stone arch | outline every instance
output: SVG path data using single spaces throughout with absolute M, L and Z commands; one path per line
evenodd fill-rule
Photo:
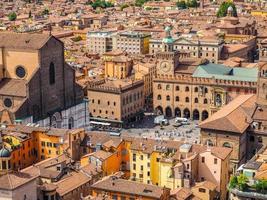
M 208 139 L 207 141 L 206 139 L 205 145 L 210 146 L 214 146 L 212 140 Z
M 183 117 L 188 119 L 189 117 L 190 119 L 190 110 L 187 108 L 185 108 L 183 112 Z
M 68 120 L 68 129 L 70 129 L 74 128 L 74 118 L 72 117 L 71 116 Z
M 172 110 L 169 106 L 165 108 L 165 113 L 166 117 L 172 117 Z
M 202 112 L 202 121 L 208 118 L 209 116 L 208 112 L 205 110 L 203 111 Z
M 163 113 L 163 108 L 161 106 L 157 106 L 155 111 L 157 115 L 162 115 Z
M 200 115 L 198 110 L 196 108 L 193 112 L 193 120 L 199 120 L 200 116 L 199 118 Z
M 175 116 L 177 117 L 181 117 L 181 111 L 179 107 L 176 107 L 174 113 L 175 111 Z
M 61 128 L 62 118 L 61 114 L 58 112 L 57 112 L 53 114 L 50 119 L 50 126 L 56 128 Z

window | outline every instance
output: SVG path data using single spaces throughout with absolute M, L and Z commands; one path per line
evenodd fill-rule
M 175 96 L 177 97 L 175 98 L 177 103 L 179 100 L 179 96 Z
M 170 85 L 166 85 L 166 90 L 170 90 Z
M 119 199 L 118 198 L 118 196 L 116 195 L 112 195 L 112 199 L 115 200 Z
M 199 192 L 204 193 L 207 191 L 203 188 L 199 188 Z M 202 178 L 203 178 L 203 177 L 202 176 Z
M 185 102 L 189 102 L 189 97 L 186 97 L 185 100 Z
M 208 103 L 208 100 L 205 98 L 203 103 L 206 104 Z
M 158 89 L 162 89 L 161 84 L 158 84 Z
M 156 162 L 159 162 L 160 160 L 160 158 L 158 158 L 157 157 Z
M 143 155 L 141 155 L 140 158 L 140 160 L 143 160 Z
M 205 164 L 205 157 L 203 157 L 201 159 L 203 164 L 204 162 Z
M 217 158 L 214 158 L 214 164 L 217 164 L 218 161 Z
M 116 102 L 114 102 L 113 105 L 116 106 Z
M 9 98 L 5 98 L 4 101 L 4 105 L 5 107 L 10 108 L 12 105 L 12 100 Z
M 133 164 L 133 170 L 136 170 L 136 164 Z
M 16 71 L 16 73 L 17 77 L 22 78 L 24 78 L 26 74 L 26 72 L 23 66 L 17 66 Z
M 150 176 L 150 172 L 148 170 L 147 175 L 148 176 Z
M 140 168 L 141 171 L 143 171 L 143 165 L 141 165 Z
M 204 89 L 205 93 L 208 93 L 208 90 L 205 86 L 205 91 Z
M 70 129 L 74 128 L 74 121 L 73 117 L 70 117 L 68 120 L 68 129 Z
M 108 100 L 107 104 L 110 105 L 110 102 Z
M 41 146 L 45 147 L 43 146 L 45 146 L 45 142 L 42 141 L 41 144 Z
M 54 63 L 52 62 L 50 63 L 49 72 L 49 82 L 51 85 L 55 83 L 55 70 Z
M 150 167 L 150 163 L 147 163 L 147 167 Z
M 189 169 L 190 167 L 189 163 L 188 165 L 187 163 L 186 168 Z
M 136 154 L 133 154 L 133 161 L 136 161 Z
M 168 94 L 166 97 L 167 102 L 168 101 L 170 101 L 170 96 Z
M 223 147 L 230 148 L 232 148 L 231 144 L 227 142 L 226 141 L 223 145 Z
M 158 95 L 157 100 L 161 100 L 161 95 Z
M 187 86 L 186 85 L 185 91 L 188 92 L 189 91 L 189 87 Z
M 198 98 L 195 98 L 194 101 L 194 103 L 198 103 Z
M 194 90 L 194 92 L 198 92 L 198 87 L 195 87 Z
M 179 91 L 179 86 L 176 86 L 176 91 Z

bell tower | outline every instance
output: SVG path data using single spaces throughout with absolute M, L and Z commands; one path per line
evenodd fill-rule
M 173 44 L 174 46 L 174 41 L 171 35 L 171 27 L 169 26 L 168 25 L 165 29 L 165 36 L 162 41 L 161 50 L 161 51 L 156 54 L 157 62 L 157 73 L 160 74 L 164 74 L 173 75 L 177 66 L 179 65 L 179 56 L 177 51 L 174 51 Z
M 257 93 L 257 104 L 261 105 L 262 106 L 267 106 L 267 63 L 262 63 L 262 64 L 259 68 L 258 80 Z

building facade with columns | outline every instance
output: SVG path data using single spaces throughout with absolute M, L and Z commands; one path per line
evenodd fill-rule
M 170 34 L 170 29 L 166 28 L 166 36 L 162 42 L 162 50 L 156 54 L 157 62 L 157 73 L 153 80 L 153 97 L 154 109 L 156 114 L 163 114 L 168 117 L 181 117 L 190 118 L 194 120 L 204 120 L 214 113 L 238 95 L 243 94 L 256 93 L 258 68 L 253 68 L 249 69 L 243 68 L 232 68 L 222 65 L 210 63 L 206 63 L 197 66 L 185 65 L 183 63 L 183 59 L 179 59 L 179 52 L 174 49 L 174 41 Z

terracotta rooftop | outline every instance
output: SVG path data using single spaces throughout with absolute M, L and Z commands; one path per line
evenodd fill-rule
M 252 114 L 255 108 L 254 103 L 255 105 L 255 100 L 256 96 L 252 94 L 248 95 L 240 95 L 222 108 L 220 110 L 204 121 L 199 124 L 200 128 L 208 129 L 225 131 L 239 133 L 244 133 L 244 132 L 248 127 L 250 125 L 251 119 Z
M 109 176 L 95 183 L 91 186 L 91 188 L 100 190 L 104 191 L 108 191 L 117 192 L 125 194 L 136 195 L 140 197 L 146 197 L 156 199 L 160 199 L 163 194 L 163 188 L 154 185 L 150 185 L 127 180 L 118 178 L 115 176 Z
M 0 48 L 4 47 L 5 48 L 25 49 L 32 49 L 37 50 L 43 47 L 44 44 L 48 41 L 51 36 L 44 34 L 39 34 L 19 33 L 7 32 L 4 32 L 0 33 Z

